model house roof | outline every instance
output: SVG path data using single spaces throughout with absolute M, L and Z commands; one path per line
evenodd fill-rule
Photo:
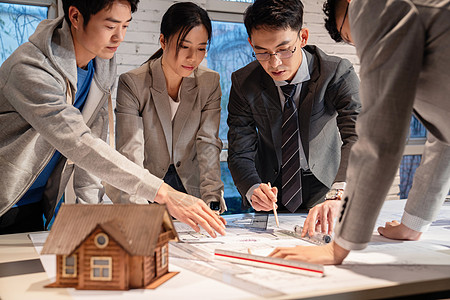
M 154 204 L 145 205 L 129 204 L 99 205 L 78 205 L 62 205 L 59 211 L 43 249 L 41 254 L 47 254 L 70 255 L 97 227 L 101 227 L 105 232 L 125 249 L 130 255 L 147 256 L 152 255 L 163 226 L 168 231 L 172 231 L 174 237 L 177 237 L 172 221 L 164 205 Z

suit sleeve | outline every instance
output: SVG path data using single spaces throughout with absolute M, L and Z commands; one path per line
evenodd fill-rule
M 227 208 L 223 196 L 224 186 L 220 176 L 220 153 L 222 149 L 222 143 L 219 137 L 219 130 L 221 106 L 221 91 L 218 74 L 214 74 L 214 78 L 212 84 L 212 90 L 205 104 L 202 109 L 201 116 L 200 126 L 196 136 L 197 159 L 199 163 L 200 177 L 200 190 L 203 200 L 208 204 L 213 201 L 220 201 L 220 212 L 224 212 Z
M 342 141 L 340 163 L 336 177 L 334 182 L 345 182 L 349 157 L 351 148 L 357 139 L 356 129 L 355 128 L 357 117 L 361 109 L 361 105 L 359 95 L 359 80 L 351 64 L 348 60 L 341 60 L 337 68 L 334 82 L 332 86 L 336 93 L 333 100 L 334 106 L 338 114 L 336 119 Z
M 228 136 L 228 165 L 235 184 L 243 199 L 243 204 L 248 206 L 248 202 L 245 197 L 246 193 L 252 186 L 262 182 L 257 172 L 255 164 L 255 157 L 257 149 L 258 141 L 257 131 L 254 118 L 249 104 L 242 91 L 239 80 L 235 72 L 232 75 L 232 85 L 230 93 L 228 108 L 228 117 L 227 122 L 229 127 Z
M 358 140 L 352 148 L 347 176 L 349 180 L 344 197 L 343 208 L 337 226 L 337 243 L 347 249 L 363 249 L 370 240 L 377 217 L 394 178 L 402 156 L 411 118 L 417 83 L 423 60 L 424 39 L 425 35 L 424 28 L 416 10 L 409 1 L 352 1 L 350 8 L 350 20 L 352 32 L 361 62 L 361 86 L 362 112 L 358 118 L 357 126 Z

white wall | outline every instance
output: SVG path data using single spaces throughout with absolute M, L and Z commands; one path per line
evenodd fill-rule
M 149 58 L 159 47 L 158 43 L 160 20 L 167 9 L 174 3 L 181 1 L 163 0 L 141 0 L 138 7 L 138 11 L 133 14 L 133 18 L 124 41 L 119 48 L 117 53 L 118 71 L 118 75 L 139 66 Z M 336 44 L 329 36 L 324 27 L 324 15 L 322 11 L 322 6 L 323 0 L 303 0 L 305 8 L 304 19 L 305 26 L 310 29 L 310 35 L 309 44 L 314 44 L 318 46 L 327 53 L 347 58 L 354 64 L 357 71 L 359 70 L 358 63 L 354 47 L 343 44 Z M 192 0 L 196 3 L 205 8 L 208 6 L 211 7 L 207 0 Z

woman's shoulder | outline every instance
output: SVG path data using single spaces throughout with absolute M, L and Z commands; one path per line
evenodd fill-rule
M 197 84 L 201 87 L 205 88 L 210 89 L 214 87 L 219 84 L 220 76 L 216 71 L 207 68 L 207 67 L 200 65 L 195 71 L 194 76 L 195 74 Z
M 199 65 L 195 73 L 195 76 L 198 78 L 206 80 L 219 80 L 219 73 L 204 66 L 200 65 Z

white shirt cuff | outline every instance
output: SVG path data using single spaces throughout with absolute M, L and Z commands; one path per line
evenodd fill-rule
M 332 189 L 341 189 L 345 190 L 346 184 L 346 182 L 334 182 L 331 188 Z
M 255 184 L 247 191 L 246 196 L 247 199 L 250 204 L 251 205 L 252 205 L 251 196 L 252 196 L 255 189 L 259 187 L 260 183 L 256 183 L 258 184 Z
M 433 221 L 425 220 L 423 219 L 413 215 L 409 214 L 405 211 L 404 211 L 401 222 L 402 224 L 411 229 L 419 232 L 423 232 L 427 231 L 432 222 Z

